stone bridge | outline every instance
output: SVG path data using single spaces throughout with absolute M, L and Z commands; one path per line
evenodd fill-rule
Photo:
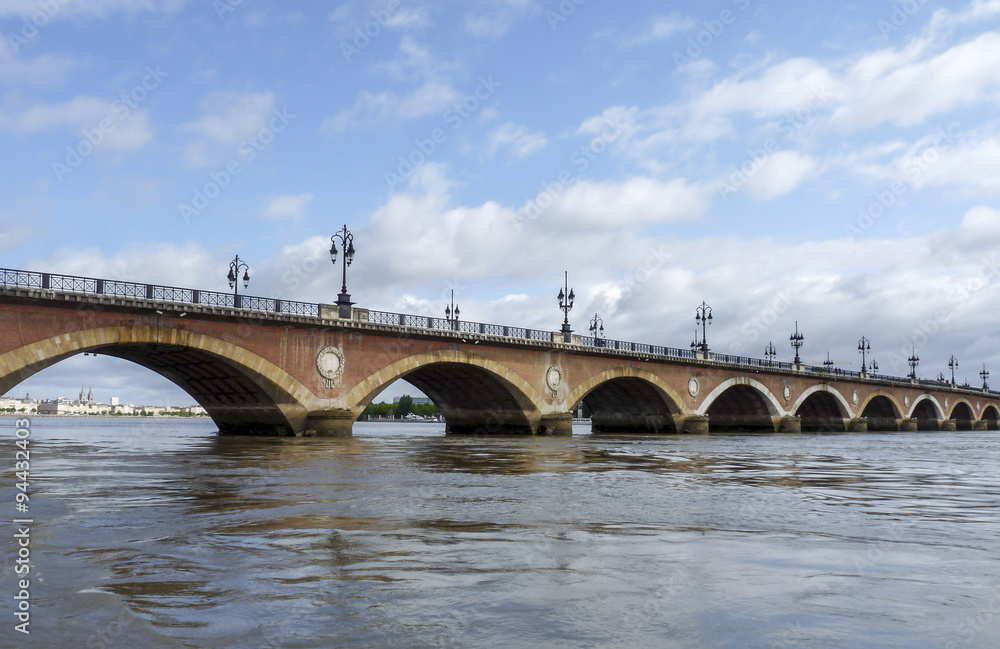
M 865 375 L 825 368 L 701 353 L 652 345 L 576 337 L 565 343 L 562 333 L 354 309 L 343 318 L 335 306 L 108 280 L 0 269 L 0 395 L 35 373 L 73 355 L 86 352 L 128 359 L 173 381 L 206 409 L 223 434 L 350 435 L 354 422 L 383 389 L 403 378 L 431 398 L 444 415 L 448 433 L 570 435 L 573 408 L 582 401 L 591 410 L 593 433 L 701 433 L 730 430 L 829 431 L 997 429 L 1000 418 L 1000 393 L 937 382 Z

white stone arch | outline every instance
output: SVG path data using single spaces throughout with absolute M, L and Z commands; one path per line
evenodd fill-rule
M 764 400 L 771 416 L 783 416 L 787 414 L 778 400 L 765 385 L 754 379 L 743 376 L 739 376 L 728 379 L 720 384 L 707 395 L 703 400 L 700 407 L 694 413 L 698 415 L 706 415 L 708 410 L 717 398 L 730 387 L 743 385 L 752 387 L 760 393 Z
M 914 399 L 907 414 L 907 418 L 912 418 L 918 404 L 922 401 L 928 400 L 931 402 L 935 409 L 938 420 L 944 420 L 945 418 L 944 411 L 941 405 L 933 395 L 923 394 Z
M 818 392 L 826 392 L 831 394 L 839 405 L 841 412 L 841 416 L 848 418 L 852 418 L 855 416 L 848 401 L 838 390 L 827 384 L 819 384 L 811 387 L 804 391 L 792 405 L 789 410 L 790 413 L 796 413 L 808 397 Z

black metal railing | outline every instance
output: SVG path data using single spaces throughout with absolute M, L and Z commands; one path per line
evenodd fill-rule
M 223 307 L 286 315 L 294 315 L 319 318 L 321 304 L 280 299 L 131 282 L 9 269 L 0 269 L 0 285 L 104 296 L 140 299 L 215 307 Z M 517 340 L 548 342 L 562 342 L 562 332 L 466 321 L 458 321 L 437 317 L 367 310 L 367 322 L 376 324 L 502 337 Z M 697 358 L 695 350 L 584 336 L 579 336 L 581 346 L 668 359 L 693 360 Z M 716 354 L 706 362 L 767 370 L 792 371 L 795 367 L 792 363 L 726 354 Z M 911 383 L 909 378 L 867 374 L 825 366 L 801 365 L 802 371 L 839 378 L 862 378 L 891 383 Z M 981 389 L 966 385 L 952 386 L 950 382 L 920 379 L 917 384 L 927 387 L 942 387 L 982 393 Z M 989 390 L 988 394 L 1000 394 Z

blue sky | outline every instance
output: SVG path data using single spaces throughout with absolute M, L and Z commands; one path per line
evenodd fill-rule
M 566 269 L 578 297 L 572 316 L 577 331 L 599 312 L 609 337 L 687 347 L 694 330 L 694 308 L 705 299 L 715 310 L 709 342 L 716 351 L 760 356 L 769 340 L 788 358 L 795 320 L 806 336 L 803 358 L 858 369 L 857 340 L 867 335 L 883 371 L 904 375 L 909 347 L 918 348 L 921 376 L 934 377 L 954 353 L 972 383 L 983 363 L 1000 369 L 1000 342 L 995 327 L 1000 237 L 1000 0 L 819 2 L 736 0 L 622 3 L 548 0 L 291 2 L 236 0 L 3 0 L 0 14 L 0 253 L 3 266 L 223 290 L 229 260 L 237 253 L 251 263 L 251 293 L 317 301 L 334 301 L 340 278 L 326 255 L 331 234 L 346 223 L 355 233 L 358 254 L 348 276 L 351 292 L 362 307 L 439 315 L 452 287 L 467 319 L 557 329 L 562 319 L 554 298 Z M 99 398 L 178 402 L 185 398 L 159 378 L 109 360 L 80 357 L 41 373 L 13 391 L 65 396 L 92 381 Z

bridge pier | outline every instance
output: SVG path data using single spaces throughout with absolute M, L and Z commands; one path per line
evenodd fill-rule
M 316 411 L 309 413 L 302 431 L 296 432 L 296 436 L 317 437 L 350 437 L 353 433 L 352 429 L 355 418 L 349 409 L 339 409 L 341 410 Z
M 957 422 L 951 418 L 946 420 L 940 420 L 939 430 L 944 431 L 952 432 L 957 430 Z
M 802 430 L 802 423 L 800 417 L 790 415 L 782 417 L 776 421 L 775 428 L 778 433 L 800 433 Z
M 972 430 L 977 431 L 989 430 L 989 426 L 987 420 L 977 420 L 972 423 Z
M 696 415 L 687 417 L 683 420 L 682 432 L 692 434 L 709 434 L 709 419 L 708 415 Z
M 557 414 L 542 415 L 539 427 L 538 434 L 550 436 L 572 436 L 572 429 L 573 417 L 572 413 L 555 413 Z
M 848 432 L 868 432 L 868 423 L 867 419 L 862 417 L 863 418 L 855 418 L 850 420 L 848 424 Z
M 899 431 L 908 432 L 914 432 L 918 431 L 918 420 L 914 418 L 903 418 L 898 421 L 897 426 Z

